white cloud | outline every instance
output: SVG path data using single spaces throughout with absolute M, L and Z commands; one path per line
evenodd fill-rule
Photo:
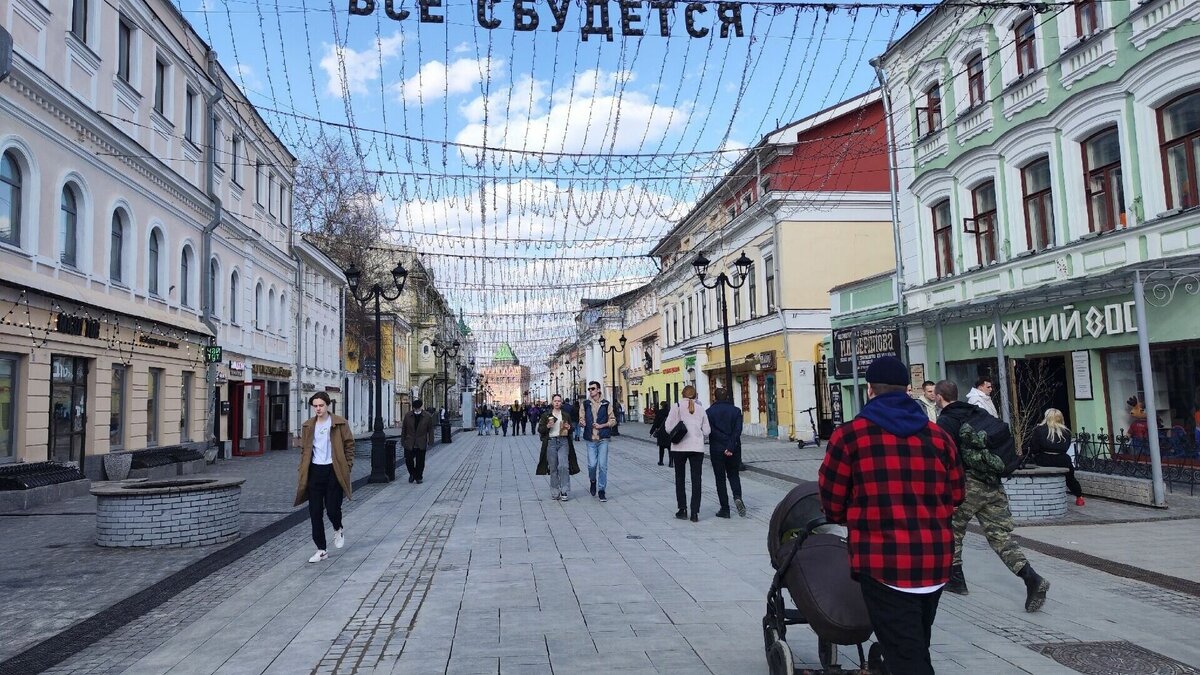
M 425 63 L 416 74 L 404 81 L 393 86 L 393 89 L 403 103 L 428 103 L 449 95 L 468 93 L 477 87 L 485 78 L 490 79 L 503 68 L 504 60 L 497 60 L 462 58 L 454 61 L 448 65 L 436 60 Z
M 403 37 L 398 33 L 386 38 L 375 38 L 370 46 L 360 51 L 355 50 L 348 46 L 325 45 L 326 51 L 320 62 L 320 66 L 328 77 L 326 90 L 331 96 L 342 97 L 348 94 L 366 94 L 368 83 L 378 79 L 383 64 L 398 55 Z
M 234 71 L 242 85 L 249 90 L 262 90 L 262 82 L 257 75 L 256 71 L 250 64 L 238 63 L 234 66 Z

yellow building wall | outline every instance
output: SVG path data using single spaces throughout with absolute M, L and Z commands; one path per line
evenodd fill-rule
M 748 356 L 768 351 L 775 351 L 776 371 L 755 371 L 754 375 L 761 374 L 774 373 L 776 380 L 776 399 L 778 423 L 781 427 L 785 425 L 790 428 L 792 424 L 792 397 L 789 365 L 784 350 L 784 342 L 781 334 L 773 334 L 755 340 L 733 344 L 730 347 L 731 361 L 735 368 L 734 378 L 749 374 L 737 372 L 736 366 Z M 704 372 L 709 377 L 723 377 L 724 351 L 723 345 L 707 349 L 708 366 Z M 759 423 L 766 425 L 768 413 L 755 410 L 743 410 L 743 420 L 747 423 Z M 735 399 L 734 404 L 741 408 L 741 399 Z M 713 364 L 717 365 L 717 369 L 712 369 Z M 751 378 L 752 385 L 755 380 Z
M 785 221 L 780 224 L 779 250 L 789 254 L 780 260 L 780 305 L 785 308 L 829 308 L 829 289 L 838 285 L 894 269 L 895 257 L 891 223 L 886 221 L 870 222 L 836 222 L 830 223 Z

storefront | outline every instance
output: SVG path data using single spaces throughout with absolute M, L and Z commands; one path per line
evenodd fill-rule
M 742 409 L 744 417 L 744 434 L 776 438 L 781 435 L 781 426 L 791 429 L 793 412 L 785 402 L 790 380 L 785 363 L 781 363 L 782 336 L 771 336 L 767 338 L 731 345 L 730 353 L 734 403 Z M 723 347 L 708 349 L 708 360 L 700 367 L 707 380 L 710 393 L 725 386 L 725 364 Z
M 224 387 L 218 387 L 218 395 L 224 394 L 224 402 L 218 402 L 222 413 L 227 421 L 225 432 L 217 437 L 222 441 L 228 440 L 233 456 L 258 456 L 269 450 L 284 450 L 290 447 L 289 417 L 291 394 L 291 368 L 269 363 L 249 363 L 234 357 L 225 362 Z

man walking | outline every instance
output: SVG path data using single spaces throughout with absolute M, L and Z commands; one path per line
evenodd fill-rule
M 937 405 L 935 390 L 935 382 L 927 380 L 922 383 L 922 392 L 916 399 L 927 416 L 930 421 L 936 422 L 939 413 Z
M 327 559 L 327 546 L 324 525 L 325 511 L 334 529 L 333 543 L 336 548 L 343 548 L 345 541 L 342 519 L 342 501 L 351 496 L 351 472 L 354 459 L 355 441 L 346 419 L 329 413 L 329 396 L 324 392 L 317 392 L 308 400 L 315 416 L 303 423 L 301 431 L 301 453 L 298 484 L 294 502 L 295 507 L 308 501 L 312 535 L 317 551 L 308 559 L 311 564 Z
M 929 421 L 917 402 L 908 395 L 909 370 L 898 358 L 886 356 L 875 359 L 866 371 L 868 402 L 857 417 L 835 430 L 828 443 L 826 455 L 819 472 L 819 489 L 823 509 L 829 521 L 848 526 L 851 569 L 859 584 L 889 673 L 909 675 L 933 675 L 929 652 L 931 632 L 942 589 L 949 577 L 954 538 L 950 523 L 954 508 L 963 499 L 963 476 L 955 444 L 948 434 Z
M 953 555 L 950 579 L 946 591 L 964 595 L 969 593 L 962 567 L 962 542 L 971 519 L 977 519 L 990 545 L 1009 569 L 1024 581 L 1027 591 L 1025 606 L 1027 612 L 1037 611 L 1044 603 L 1050 584 L 1036 573 L 1012 537 L 1014 526 L 1007 496 L 1000 479 L 1000 472 L 1004 467 L 1003 461 L 986 448 L 986 437 L 980 438 L 970 423 L 973 417 L 983 414 L 980 407 L 958 401 L 958 387 L 953 381 L 945 380 L 936 383 L 935 390 L 941 413 L 936 423 L 956 440 L 966 475 L 965 498 L 953 515 Z
M 609 441 L 612 429 L 617 423 L 608 401 L 602 398 L 600 383 L 592 381 L 587 384 L 588 398 L 581 406 L 582 410 L 576 412 L 582 432 L 585 436 L 588 450 L 588 470 L 590 482 L 590 493 L 598 497 L 601 502 L 607 502 L 606 495 Z
M 434 421 L 430 415 L 423 411 L 423 403 L 419 399 L 413 401 L 412 408 L 406 415 L 402 422 L 401 444 L 404 449 L 405 464 L 409 474 L 409 483 L 422 483 L 425 458 L 428 449 L 434 442 Z
M 994 387 L 992 379 L 989 375 L 978 378 L 973 388 L 968 392 L 967 403 L 982 408 L 994 417 L 1000 418 L 992 397 Z
M 715 393 L 716 402 L 706 410 L 710 428 L 709 447 L 720 507 L 715 516 L 722 518 L 730 518 L 729 501 L 725 484 L 727 479 L 733 494 L 735 505 L 740 517 L 746 517 L 746 508 L 743 501 L 739 474 L 741 462 L 741 438 L 743 427 L 743 417 L 741 409 L 733 405 L 729 391 L 720 387 Z

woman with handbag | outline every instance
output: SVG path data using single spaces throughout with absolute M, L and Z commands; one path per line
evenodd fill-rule
M 696 400 L 697 394 L 695 387 L 690 384 L 683 389 L 682 395 L 684 400 L 669 408 L 664 427 L 671 443 L 671 457 L 675 468 L 677 507 L 676 519 L 688 519 L 688 507 L 685 488 L 685 467 L 690 466 L 692 493 L 690 503 L 690 520 L 697 523 L 701 497 L 701 474 L 706 449 L 705 438 L 710 432 L 709 422 L 703 405 Z
M 653 415 L 653 421 L 650 428 L 650 435 L 656 440 L 658 447 L 658 465 L 663 465 L 663 461 L 664 453 L 666 453 L 669 461 L 668 466 L 673 467 L 675 462 L 669 452 L 671 445 L 665 424 L 670 410 L 670 404 L 664 400 L 660 404 L 656 414 Z
M 1073 463 L 1068 451 L 1073 442 L 1072 435 L 1065 425 L 1062 412 L 1055 408 L 1048 408 L 1045 412 L 1043 422 L 1034 428 L 1032 443 L 1032 458 L 1039 466 L 1067 468 L 1068 472 L 1066 479 L 1066 485 L 1070 493 L 1076 497 L 1076 505 L 1081 507 L 1085 504 L 1080 483 L 1075 476 Z

